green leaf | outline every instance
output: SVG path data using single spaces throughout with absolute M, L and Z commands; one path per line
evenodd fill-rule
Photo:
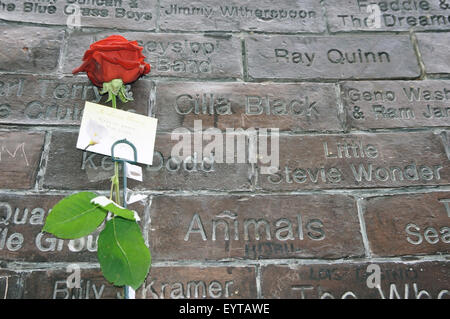
M 98 241 L 98 257 L 103 275 L 110 282 L 115 285 L 120 286 L 128 285 L 136 290 L 144 281 L 149 271 L 151 262 L 151 256 L 148 247 L 146 246 L 139 227 L 137 223 L 126 219 L 114 217 L 106 223 L 104 230 L 100 233 Z
M 94 193 L 90 192 L 80 192 L 67 197 L 58 202 L 51 210 L 46 220 L 43 230 L 56 236 L 57 237 L 65 239 L 73 239 L 83 237 L 94 231 L 102 222 L 106 218 L 107 212 L 104 210 L 91 203 L 91 200 L 98 196 Z
M 134 211 L 124 208 L 118 205 L 111 200 L 104 196 L 99 196 L 90 201 L 96 206 L 101 207 L 107 211 L 109 211 L 116 215 L 129 220 L 136 221 L 135 215 Z

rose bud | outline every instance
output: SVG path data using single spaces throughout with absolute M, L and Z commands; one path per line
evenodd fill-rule
M 143 48 L 138 45 L 137 41 L 129 41 L 125 38 L 119 35 L 113 35 L 91 44 L 89 49 L 85 52 L 82 65 L 71 72 L 74 74 L 84 71 L 95 86 L 102 87 L 104 83 L 109 82 L 115 79 L 120 79 L 126 84 L 133 82 L 141 76 L 150 72 L 150 65 L 144 61 L 145 57 L 142 53 Z

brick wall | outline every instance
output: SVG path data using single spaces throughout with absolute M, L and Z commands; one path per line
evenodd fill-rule
M 142 217 L 141 227 L 153 258 L 152 269 L 143 287 L 137 291 L 137 298 L 427 298 L 449 298 L 450 283 L 449 251 L 450 235 L 450 148 L 448 132 L 450 123 L 450 1 L 377 1 L 382 17 L 378 28 L 368 25 L 367 1 L 346 0 L 214 1 L 155 0 L 57 1 L 0 0 L 0 298 L 118 298 L 123 291 L 106 283 L 101 274 L 96 257 L 97 233 L 76 241 L 59 240 L 40 232 L 49 209 L 64 196 L 80 190 L 93 190 L 106 195 L 113 163 L 105 156 L 76 150 L 76 138 L 85 100 L 104 104 L 106 100 L 84 75 L 73 76 L 70 71 L 80 64 L 82 55 L 92 42 L 117 33 L 141 44 L 153 71 L 132 85 L 135 101 L 118 107 L 159 119 L 153 166 L 144 167 L 144 182 L 129 182 L 133 194 L 144 196 L 132 206 Z M 198 163 L 194 166 L 170 161 L 171 133 L 176 128 L 194 129 L 195 120 L 202 120 L 202 129 L 279 128 L 280 171 L 273 175 L 261 174 L 262 163 Z M 67 266 L 75 263 L 81 267 L 82 288 L 66 288 Z M 380 290 L 367 288 L 368 265 L 380 265 L 382 277 Z M 74 27 L 68 13 L 80 11 L 82 28 Z

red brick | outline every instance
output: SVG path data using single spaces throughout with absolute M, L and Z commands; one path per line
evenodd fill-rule
M 312 36 L 282 35 L 251 35 L 246 38 L 245 43 L 247 51 L 247 68 L 249 78 L 255 80 L 277 79 L 282 80 L 305 80 L 375 79 L 406 78 L 412 79 L 420 77 L 420 70 L 411 41 L 408 35 L 380 35 L 324 36 L 320 37 Z
M 51 73 L 57 70 L 60 57 L 61 48 L 63 44 L 63 37 L 64 31 L 61 29 L 53 29 L 41 27 L 37 27 L 10 25 L 1 25 L 2 35 L 0 42 L 0 71 L 17 72 Z M 4 10 L 0 10 L 0 19 L 2 19 Z
M 214 260 L 230 258 L 245 259 L 306 258 L 338 258 L 364 255 L 355 201 L 350 197 L 338 195 L 297 195 L 295 196 L 197 196 L 193 197 L 179 196 L 158 196 L 153 198 L 150 210 L 151 222 L 149 236 L 153 260 Z
M 0 132 L 0 174 L 2 177 L 0 180 L 0 188 L 19 189 L 29 189 L 34 187 L 34 185 L 44 143 L 44 137 L 45 133 L 41 132 L 9 131 L 11 132 Z
M 97 257 L 97 240 L 100 229 L 83 238 L 74 240 L 65 240 L 56 238 L 50 234 L 41 232 L 50 209 L 60 200 L 65 196 L 58 195 L 14 195 L 0 194 L 0 259 L 5 261 L 26 262 L 98 262 Z M 143 214 L 144 208 L 142 203 L 138 202 L 130 206 L 134 211 L 135 209 L 144 221 Z
M 366 199 L 364 217 L 370 248 L 374 255 L 379 256 L 417 255 L 446 254 L 450 253 L 450 192 L 434 192 L 425 194 L 381 196 Z
M 449 161 L 446 155 L 445 148 L 440 137 L 430 132 L 410 132 L 406 133 L 392 133 L 301 136 L 280 136 L 279 151 L 280 169 L 278 173 L 271 175 L 258 175 L 259 185 L 263 190 L 293 190 L 316 189 L 359 188 L 416 186 L 423 185 L 448 185 L 450 180 L 450 170 Z
M 24 275 L 22 272 L 0 269 L 0 299 L 18 299 L 22 298 L 23 294 L 22 279 Z
M 5 74 L 0 76 L 0 95 L 2 99 L 0 106 L 0 123 L 11 124 L 48 125 L 79 125 L 81 120 L 85 102 L 88 101 L 111 106 L 111 103 L 105 103 L 107 96 L 99 93 L 100 89 L 93 85 L 87 77 L 75 77 L 71 76 L 61 77 L 26 75 L 15 75 Z M 149 103 L 149 98 L 151 87 L 151 81 L 140 80 L 135 83 L 131 89 L 135 100 L 124 104 L 119 99 L 116 106 L 120 109 L 127 110 L 141 114 L 148 115 Z
M 173 266 L 158 266 L 151 268 L 149 275 L 144 286 L 136 292 L 136 298 L 153 299 L 177 299 L 181 298 L 196 299 L 254 299 L 257 297 L 256 290 L 256 275 L 254 266 L 236 267 L 232 266 L 226 267 L 203 267 L 185 266 L 181 267 Z
M 369 31 L 379 32 L 384 31 L 408 31 L 412 29 L 417 30 L 449 30 L 449 25 L 446 21 L 448 14 L 447 2 L 441 1 L 378 1 L 374 2 L 349 0 L 329 0 L 324 3 L 330 32 Z M 373 17 L 372 11 L 367 11 L 370 4 L 378 4 L 380 12 L 380 25 L 378 26 L 370 22 Z
M 28 274 L 24 283 L 24 291 L 23 298 L 26 299 L 110 299 L 123 298 L 123 288 L 114 286 L 107 282 L 99 269 L 85 269 L 80 267 L 80 288 L 68 288 L 67 283 L 67 278 L 75 272 L 66 268 L 55 267 L 51 269 L 34 271 Z
M 277 128 L 281 131 L 343 131 L 339 118 L 338 103 L 336 97 L 336 88 L 331 84 L 310 84 L 306 83 L 298 84 L 289 83 L 283 84 L 225 83 L 185 82 L 183 83 L 158 83 L 156 89 L 156 98 L 154 110 L 155 117 L 159 119 L 159 129 L 166 130 L 172 130 L 179 127 L 194 128 L 194 120 L 202 120 L 203 128 L 216 127 L 222 130 L 229 128 Z
M 0 11 L 0 19 L 4 20 L 24 22 L 41 23 L 56 25 L 66 25 L 71 28 L 93 27 L 128 29 L 148 31 L 156 29 L 156 8 L 157 2 L 154 0 L 137 0 L 135 6 L 127 1 L 102 2 L 92 1 L 75 2 L 75 1 L 68 2 L 58 1 L 42 3 L 11 1 L 6 2 L 7 5 L 14 3 L 12 10 L 8 7 L 4 8 Z M 78 14 L 79 20 L 75 20 Z
M 345 82 L 341 84 L 341 91 L 343 100 L 347 111 L 348 127 L 361 130 L 389 128 L 409 128 L 443 126 L 448 126 L 450 122 L 450 109 L 447 102 L 450 98 L 450 81 L 432 80 L 426 80 L 424 81 L 375 81 Z
M 303 299 L 333 298 L 338 299 L 342 298 L 375 299 L 412 299 L 441 298 L 450 299 L 450 294 L 448 289 L 450 282 L 450 275 L 448 262 L 422 262 L 414 263 L 394 262 L 375 263 L 346 263 L 324 264 L 298 265 L 291 266 L 285 265 L 271 265 L 262 267 L 262 294 L 264 298 Z M 367 272 L 367 267 L 372 264 L 380 267 L 380 289 L 367 287 L 367 278 L 373 273 L 373 269 Z
M 257 2 L 224 2 L 216 0 L 207 2 L 208 5 L 204 7 L 202 2 L 194 3 L 185 0 L 176 2 L 162 0 L 160 7 L 160 28 L 163 30 L 194 31 L 244 31 L 289 32 L 300 33 L 304 32 L 313 33 L 320 33 L 325 31 L 325 23 L 322 12 L 321 4 L 313 0 L 304 0 L 300 4 L 285 0 L 277 1 L 276 6 L 271 0 L 261 0 Z
M 206 36 L 199 34 L 182 34 L 134 32 L 124 32 L 120 34 L 130 41 L 135 40 L 144 48 L 142 52 L 146 58 L 146 62 L 151 65 L 151 72 L 145 77 L 151 79 L 156 76 L 182 78 L 209 79 L 231 79 L 242 78 L 242 52 L 240 39 L 233 36 L 216 36 L 212 35 Z M 115 33 L 111 32 L 73 32 L 68 40 L 69 46 L 67 52 L 63 69 L 63 73 L 70 73 L 74 68 L 79 66 L 84 53 L 89 47 L 93 43 Z
M 450 43 L 450 35 L 447 33 L 417 33 L 416 35 L 419 49 L 423 63 L 425 68 L 425 72 L 429 74 L 439 74 L 450 73 L 450 59 L 446 53 L 450 48 L 449 41 Z
M 157 190 L 199 190 L 203 189 L 214 190 L 247 190 L 251 188 L 252 183 L 249 176 L 251 169 L 250 164 L 240 163 L 214 163 L 212 167 L 209 160 L 197 161 L 196 170 L 190 165 L 185 165 L 174 160 L 169 160 L 172 148 L 178 141 L 172 141 L 169 134 L 156 135 L 154 158 L 152 166 L 143 166 L 143 182 L 128 180 L 128 186 L 134 189 Z M 54 189 L 89 189 L 110 190 L 110 178 L 113 174 L 113 166 L 110 157 L 92 153 L 87 153 L 83 159 L 83 151 L 76 149 L 77 133 L 53 132 L 51 141 L 48 164 L 44 181 L 44 187 Z

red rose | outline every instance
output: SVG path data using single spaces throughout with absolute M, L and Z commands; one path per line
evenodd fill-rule
M 144 62 L 145 57 L 142 53 L 143 47 L 140 47 L 136 41 L 130 41 L 119 35 L 113 35 L 91 44 L 89 49 L 85 52 L 82 65 L 71 72 L 74 74 L 80 72 L 86 72 L 90 80 L 98 87 L 102 87 L 104 82 L 109 82 L 115 79 L 122 79 L 124 84 L 133 82 L 141 76 L 150 72 L 150 65 Z

